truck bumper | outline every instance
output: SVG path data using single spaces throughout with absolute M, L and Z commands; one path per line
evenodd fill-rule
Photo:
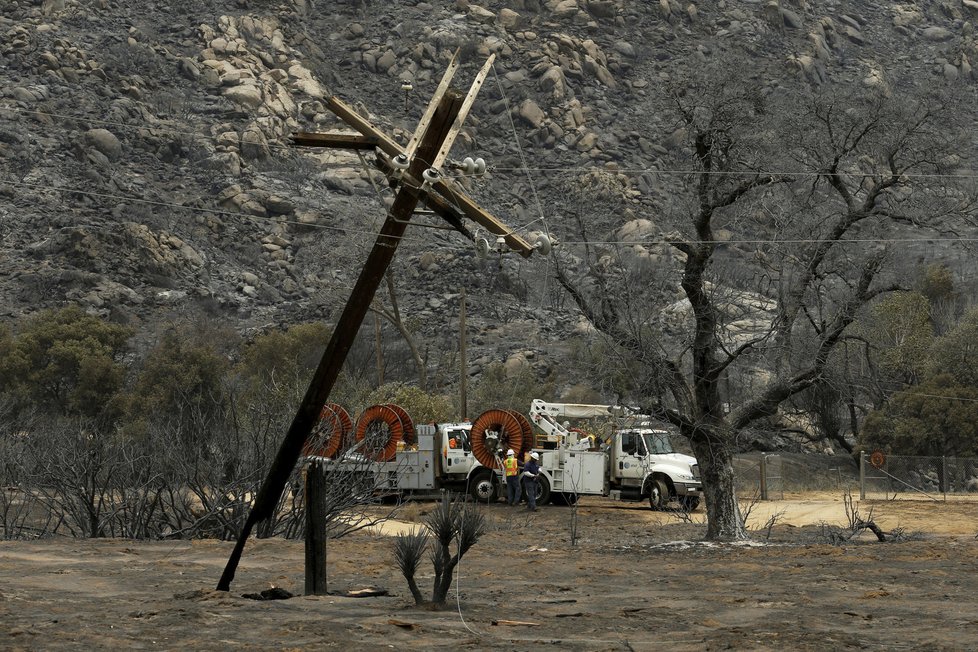
M 674 485 L 676 495 L 680 497 L 685 496 L 702 496 L 703 491 L 702 488 L 702 483 L 696 482 L 675 482 Z

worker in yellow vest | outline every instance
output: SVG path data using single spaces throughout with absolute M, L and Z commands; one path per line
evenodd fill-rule
M 503 463 L 506 478 L 507 490 L 507 498 L 509 506 L 514 506 L 518 504 L 521 496 L 520 488 L 518 463 L 513 449 L 507 450 L 507 456 Z

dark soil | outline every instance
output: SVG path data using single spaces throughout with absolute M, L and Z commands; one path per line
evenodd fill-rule
M 488 508 L 493 530 L 463 558 L 449 604 L 442 610 L 416 607 L 393 561 L 390 536 L 363 533 L 330 543 L 330 596 L 302 596 L 304 552 L 302 541 L 249 540 L 231 592 L 213 591 L 233 544 L 213 541 L 150 542 L 66 539 L 0 542 L 0 649 L 21 649 L 443 649 L 707 650 L 722 649 L 785 650 L 868 649 L 962 650 L 972 646 L 978 617 L 974 504 L 888 503 L 875 506 L 876 518 L 886 531 L 916 532 L 908 540 L 880 543 L 869 532 L 841 546 L 828 543 L 827 533 L 843 521 L 800 526 L 774 525 L 769 540 L 760 532 L 751 543 L 715 545 L 700 542 L 705 527 L 640 506 L 588 500 L 577 509 L 577 542 L 571 543 L 573 509 L 548 506 L 533 514 L 501 505 Z M 276 587 L 297 595 L 292 599 L 256 601 L 242 596 Z M 349 590 L 368 588 L 387 590 L 389 595 L 364 598 L 344 597 Z M 418 582 L 427 594 L 432 583 L 430 564 L 425 560 Z M 414 506 L 405 516 L 423 519 L 424 506 Z M 943 534 L 927 534 L 939 520 Z M 781 520 L 792 522 L 790 508 Z

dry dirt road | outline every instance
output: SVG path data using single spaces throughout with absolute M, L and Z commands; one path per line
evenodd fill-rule
M 316 649 L 699 650 L 974 649 L 978 620 L 976 557 L 978 553 L 978 503 L 888 502 L 856 505 L 888 532 L 901 528 L 910 540 L 879 542 L 869 534 L 836 546 L 829 536 L 846 518 L 841 495 L 794 495 L 752 508 L 751 527 L 762 528 L 772 513 L 783 512 L 769 533 L 760 530 L 750 544 L 710 545 L 700 542 L 705 527 L 642 506 L 587 499 L 575 510 L 549 506 L 534 514 L 500 505 L 486 508 L 492 529 L 463 559 L 447 609 L 417 608 L 392 560 L 390 537 L 367 532 L 329 544 L 330 596 L 302 596 L 304 544 L 298 541 L 250 540 L 230 593 L 213 591 L 233 544 L 213 541 L 152 542 L 66 539 L 0 542 L 0 649 L 245 649 Z M 298 595 L 288 600 L 258 601 L 242 597 L 275 586 Z M 367 587 L 386 590 L 388 595 L 369 598 L 345 597 L 347 591 Z M 430 593 L 431 573 L 427 559 L 418 578 L 423 590 Z M 415 506 L 407 515 L 422 519 L 425 506 Z

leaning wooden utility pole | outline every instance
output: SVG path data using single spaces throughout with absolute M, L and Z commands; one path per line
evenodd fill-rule
M 457 51 L 407 147 L 403 147 L 335 97 L 328 100 L 330 109 L 361 134 L 298 134 L 293 139 L 297 145 L 379 150 L 377 164 L 397 190 L 393 204 L 340 317 L 314 376 L 255 500 L 216 589 L 229 591 L 247 539 L 256 524 L 272 516 L 300 456 L 303 445 L 316 424 L 377 290 L 394 256 L 408 224 L 421 200 L 463 234 L 472 237 L 461 222 L 466 216 L 505 240 L 510 247 L 526 257 L 535 249 L 465 195 L 460 185 L 441 174 L 441 168 L 492 63 L 492 56 L 481 70 L 466 97 L 448 87 L 459 64 Z M 549 250 L 549 241 L 535 246 L 545 253 Z

